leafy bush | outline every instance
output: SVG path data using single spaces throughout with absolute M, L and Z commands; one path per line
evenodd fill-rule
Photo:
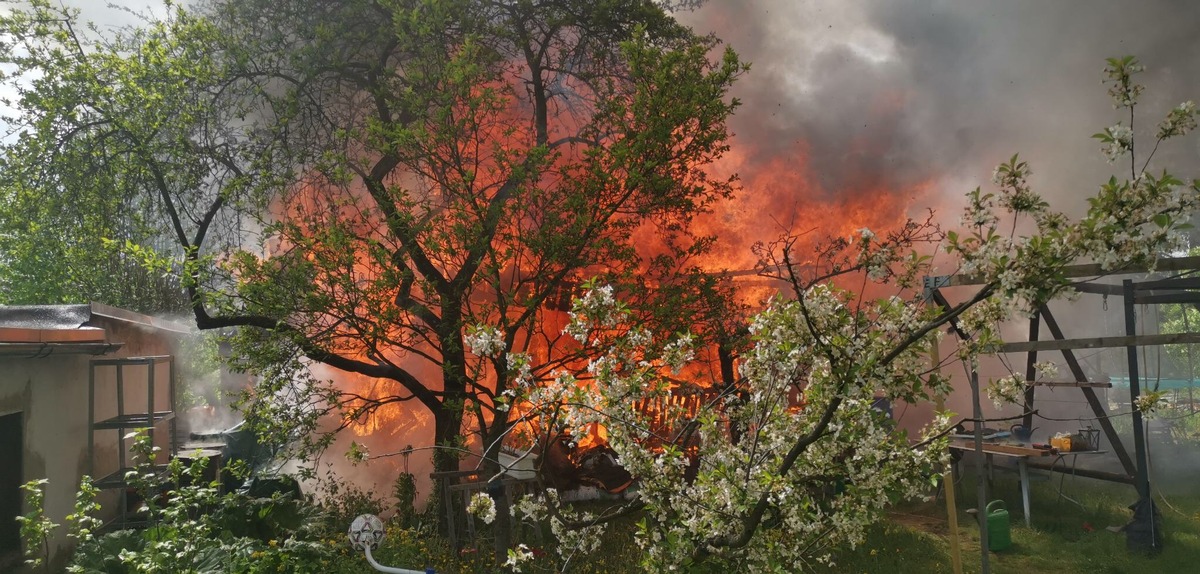
M 74 574 L 131 574 L 155 572 L 193 572 L 201 574 L 324 573 L 331 568 L 334 548 L 324 530 L 330 522 L 322 510 L 297 497 L 282 493 L 260 498 L 241 492 L 220 494 L 217 482 L 201 482 L 208 461 L 201 458 L 185 469 L 177 458 L 169 464 L 167 474 L 155 473 L 146 461 L 153 459 L 144 432 L 135 437 L 134 451 L 138 454 L 139 465 L 127 477 L 147 502 L 138 512 L 149 526 L 143 530 L 123 530 L 96 536 L 88 529 L 78 529 L 79 546 L 67 570 Z M 86 505 L 75 514 L 85 514 L 95 509 Z
M 277 496 L 270 498 L 254 498 L 238 493 L 220 495 L 210 486 L 184 486 L 172 492 L 168 501 L 154 519 L 155 525 L 142 531 L 122 530 L 81 541 L 68 572 L 84 574 L 131 574 L 143 572 L 253 573 L 274 572 L 314 573 L 328 571 L 334 548 L 322 537 L 325 520 L 320 509 L 298 500 Z
M 371 492 L 361 488 L 348 481 L 339 479 L 331 470 L 327 469 L 324 478 L 318 482 L 315 489 L 318 503 L 323 510 L 329 527 L 333 531 L 345 530 L 354 518 L 362 514 L 380 515 L 388 507 L 382 499 Z

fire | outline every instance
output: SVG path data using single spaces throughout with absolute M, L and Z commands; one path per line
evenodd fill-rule
M 787 234 L 804 235 L 814 245 L 828 237 L 847 237 L 864 227 L 876 230 L 894 229 L 905 222 L 912 208 L 930 195 L 932 181 L 923 181 L 897 189 L 887 182 L 868 177 L 858 181 L 841 182 L 832 188 L 819 180 L 820 167 L 811 165 L 808 143 L 798 141 L 789 151 L 767 158 L 749 157 L 750 151 L 734 147 L 715 168 L 724 172 L 741 174 L 743 191 L 710 214 L 698 219 L 694 231 L 699 234 L 718 236 L 721 241 L 705 263 L 712 270 L 752 270 L 756 262 L 749 248 L 757 242 L 769 242 Z
M 695 235 L 717 237 L 712 250 L 689 262 L 713 273 L 731 272 L 743 301 L 756 305 L 778 287 L 748 274 L 758 263 L 750 246 L 772 241 L 786 234 L 800 234 L 814 244 L 829 236 L 850 236 L 863 227 L 884 231 L 904 223 L 913 204 L 928 197 L 931 183 L 920 182 L 896 186 L 873 170 L 832 182 L 822 176 L 826 166 L 813 164 L 811 149 L 820 142 L 801 141 L 767 152 L 736 143 L 709 171 L 717 179 L 740 173 L 741 188 L 734 198 L 713 204 L 711 213 L 697 215 L 688 230 Z M 403 341 L 406 351 L 373 348 L 340 322 L 346 317 L 379 317 L 396 312 L 394 301 L 401 281 L 378 252 L 400 248 L 384 231 L 382 215 L 371 207 L 365 190 L 328 182 L 314 173 L 311 181 L 297 187 L 287 202 L 276 209 L 279 220 L 297 224 L 296 236 L 282 238 L 268 257 L 283 257 L 296 246 L 307 265 L 335 262 L 315 271 L 315 280 L 343 306 L 319 320 L 329 330 L 345 330 L 345 335 L 332 339 L 331 349 L 358 359 L 380 358 L 416 372 L 435 389 L 440 378 L 435 349 L 412 332 L 397 329 L 373 334 L 380 341 Z M 458 146 L 451 155 L 468 159 L 475 167 L 471 182 L 419 181 L 411 176 L 397 176 L 392 184 L 409 190 L 420 211 L 414 216 L 444 219 L 447 225 L 466 224 L 477 214 L 442 211 L 455 194 L 495 195 L 514 168 L 495 154 L 492 147 L 519 149 L 532 147 L 535 136 L 526 110 L 516 101 L 483 111 L 476 126 L 479 136 L 441 144 Z M 368 416 L 345 421 L 357 435 L 400 434 L 431 426 L 429 413 L 414 404 L 385 401 L 398 394 L 394 382 L 340 374 L 336 377 L 345 390 L 360 396 L 359 405 L 384 400 Z M 694 383 L 661 400 L 646 401 L 638 407 L 658 437 L 676 436 L 678 421 L 690 417 L 715 396 L 713 381 L 719 381 L 716 353 L 702 349 L 702 361 L 683 377 Z M 573 277 L 541 308 L 540 331 L 518 340 L 517 347 L 543 360 L 554 359 L 551 343 L 566 325 L 569 301 L 582 277 Z M 524 212 L 504 223 L 494 246 L 497 251 L 520 250 L 522 234 L 539 224 L 538 201 L 554 202 L 552 196 L 535 200 Z M 649 225 L 635 231 L 632 240 L 644 262 L 668 249 Z M 548 166 L 546 180 L 571 179 L 571 164 L 583 157 L 583 150 L 567 147 Z M 874 162 L 880 153 L 868 139 L 860 139 L 846 154 L 848 165 Z M 519 253 L 500 270 L 502 288 L 515 288 L 523 279 Z M 595 424 L 575 446 L 580 452 L 607 445 L 607 430 Z M 449 274 L 463 262 L 456 260 L 457 245 L 446 245 L 435 263 Z M 578 127 L 568 116 L 554 126 L 551 140 L 570 136 Z M 332 222 L 359 239 L 340 244 L 328 230 Z M 476 87 L 470 98 L 488 90 L 500 93 L 509 87 L 495 84 Z M 478 374 L 484 385 L 495 389 L 494 374 L 485 369 Z M 365 285 L 370 287 L 368 297 L 351 297 L 350 291 Z M 486 294 L 475 294 L 471 304 L 487 305 L 493 302 Z M 543 431 L 530 421 L 528 435 L 539 437 Z M 411 296 L 433 299 L 420 291 L 419 280 Z M 893 101 L 879 113 L 898 113 Z M 521 417 L 523 407 L 516 405 L 508 416 Z

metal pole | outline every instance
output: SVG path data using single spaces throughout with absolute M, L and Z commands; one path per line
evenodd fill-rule
M 978 525 L 980 529 L 981 559 L 981 574 L 990 574 L 988 529 L 986 523 L 987 489 L 987 483 L 985 473 L 984 453 L 982 447 L 983 419 L 980 402 L 978 376 L 977 369 L 973 367 L 971 373 L 970 384 L 972 393 L 973 415 L 975 421 L 974 440 L 976 463 L 976 469 L 978 477 L 977 492 L 978 496 L 977 511 Z
M 1135 484 L 1140 498 L 1148 500 L 1151 496 L 1150 492 L 1148 474 L 1148 462 L 1146 456 L 1146 444 L 1143 419 L 1141 412 L 1137 408 L 1137 400 L 1140 395 L 1139 368 L 1137 347 L 1130 344 L 1127 348 L 1127 353 L 1130 394 L 1132 408 L 1132 422 L 1135 454 L 1137 471 Z M 1123 282 L 1124 295 L 1126 335 L 1131 336 L 1136 334 L 1136 320 L 1134 304 L 1134 289 L 1132 280 L 1126 278 Z

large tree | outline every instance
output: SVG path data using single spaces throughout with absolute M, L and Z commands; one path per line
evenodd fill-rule
M 73 14 L 39 0 L 0 19 L 6 39 L 0 56 L 23 86 L 16 107 L 20 138 L 5 145 L 6 177 L 48 197 L 86 188 L 153 208 L 174 244 L 172 250 L 135 249 L 147 262 L 164 268 L 175 257 L 191 311 L 200 329 L 238 329 L 238 364 L 260 376 L 245 408 L 277 436 L 312 429 L 313 414 L 335 409 L 348 422 L 391 402 L 416 401 L 434 415 L 436 444 L 457 446 L 465 429 L 476 431 L 493 450 L 508 425 L 493 403 L 511 380 L 508 355 L 488 352 L 488 338 L 528 351 L 534 374 L 575 361 L 581 349 L 560 334 L 562 302 L 582 278 L 599 275 L 618 285 L 650 315 L 686 317 L 705 294 L 720 291 L 693 264 L 711 240 L 689 235 L 689 220 L 732 190 L 733 180 L 713 178 L 704 169 L 725 150 L 726 119 L 736 105 L 725 92 L 744 67 L 713 38 L 694 35 L 651 0 L 391 0 L 211 0 L 192 10 L 172 6 L 163 19 L 107 37 L 85 32 Z M 306 374 L 312 361 L 386 382 L 368 396 L 328 386 Z M 438 469 L 453 468 L 453 457 L 436 457 Z M 480 323 L 497 328 L 484 334 L 469 330 Z

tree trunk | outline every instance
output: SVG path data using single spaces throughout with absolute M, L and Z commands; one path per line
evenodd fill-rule
M 442 294 L 443 317 L 438 336 L 442 356 L 443 394 L 441 406 L 435 413 L 435 445 L 442 448 L 435 449 L 434 472 L 450 472 L 459 470 L 462 448 L 466 446 L 462 432 L 467 388 L 466 359 L 460 326 L 460 301 L 451 294 Z M 459 526 L 465 524 L 465 507 L 454 500 L 443 500 L 439 496 L 439 531 L 448 536 L 452 525 Z M 452 523 L 449 512 L 454 514 Z

